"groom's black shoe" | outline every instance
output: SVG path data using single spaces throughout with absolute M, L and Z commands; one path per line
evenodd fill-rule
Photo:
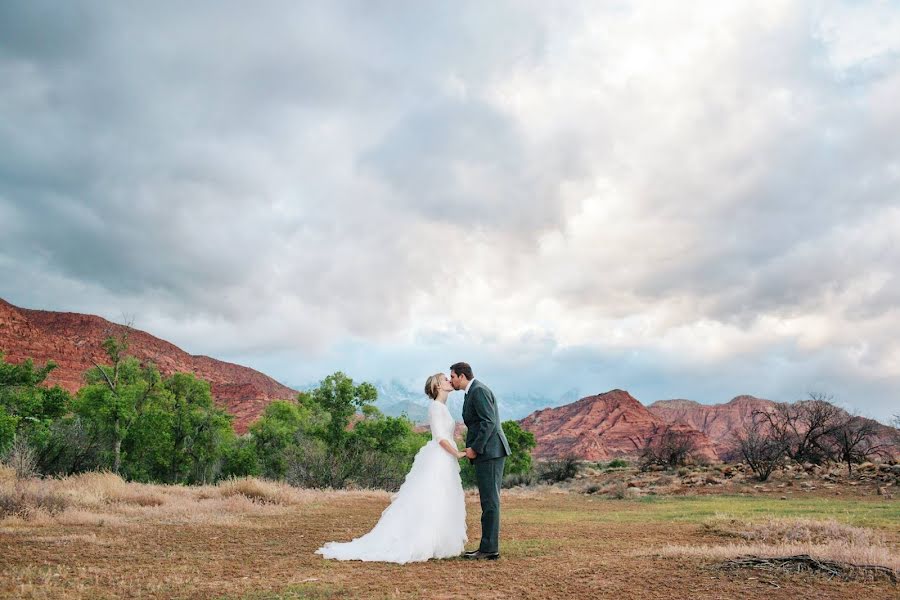
M 483 552 L 478 550 L 471 552 L 465 552 L 464 557 L 468 559 L 481 560 L 494 560 L 499 559 L 500 555 L 499 552 Z

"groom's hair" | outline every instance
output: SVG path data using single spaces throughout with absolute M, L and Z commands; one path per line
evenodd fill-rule
M 471 366 L 465 362 L 458 362 L 450 366 L 450 370 L 458 375 L 465 376 L 467 380 L 471 381 L 474 377 Z

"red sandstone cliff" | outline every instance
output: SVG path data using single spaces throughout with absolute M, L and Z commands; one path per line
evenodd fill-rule
M 733 433 L 741 430 L 752 418 L 753 413 L 757 411 L 771 411 L 776 403 L 770 400 L 762 399 L 747 395 L 741 395 L 724 404 L 704 405 L 693 401 L 680 399 L 656 401 L 648 407 L 651 412 L 669 424 L 684 423 L 697 430 L 706 434 L 718 456 L 723 459 L 736 458 L 736 444 Z M 873 443 L 885 448 L 885 452 L 895 452 L 890 450 L 896 435 L 894 428 L 872 421 L 876 434 Z M 844 419 L 850 415 L 844 411 L 839 412 Z M 860 417 L 865 422 L 871 421 Z
M 751 418 L 754 411 L 770 411 L 774 405 L 773 401 L 746 395 L 736 397 L 725 404 L 705 405 L 689 400 L 664 400 L 655 402 L 648 407 L 649 411 L 668 423 L 682 422 L 703 433 L 709 438 L 718 456 L 723 457 L 733 450 L 735 444 L 732 433 L 741 429 Z
M 82 374 L 93 366 L 92 360 L 102 363 L 108 360 L 101 346 L 104 339 L 123 328 L 102 318 L 91 315 L 23 309 L 13 306 L 0 298 L 0 351 L 4 352 L 8 361 L 18 362 L 31 357 L 39 364 L 52 360 L 59 365 L 49 376 L 48 385 L 58 384 L 73 393 L 83 385 Z M 128 335 L 129 353 L 142 361 L 153 362 L 165 376 L 175 372 L 190 372 L 210 382 L 212 394 L 218 404 L 235 416 L 234 427 L 239 434 L 245 432 L 249 424 L 259 416 L 272 400 L 294 398 L 298 392 L 253 369 L 203 356 L 190 355 L 174 345 L 142 331 L 131 329 Z
M 587 397 L 564 406 L 536 411 L 519 422 L 522 427 L 535 435 L 537 445 L 533 454 L 537 458 L 550 458 L 573 454 L 582 459 L 599 461 L 623 456 L 634 457 L 640 454 L 648 439 L 661 434 L 669 424 L 651 412 L 627 392 L 622 390 L 613 390 L 606 393 Z M 707 437 L 702 433 L 684 424 L 678 424 L 673 428 L 694 438 L 698 450 L 697 454 L 709 460 L 716 460 L 716 455 Z

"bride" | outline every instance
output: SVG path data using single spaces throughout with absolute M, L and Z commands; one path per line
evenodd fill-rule
M 429 409 L 429 420 L 432 438 L 415 456 L 410 472 L 373 529 L 364 535 L 349 542 L 328 542 L 315 552 L 327 559 L 377 561 L 403 563 L 460 556 L 467 541 L 464 498 L 458 460 L 466 455 L 458 450 L 454 442 L 455 422 L 446 405 L 448 395 L 454 389 L 444 374 L 436 374 L 426 379 L 425 392 L 433 401 Z

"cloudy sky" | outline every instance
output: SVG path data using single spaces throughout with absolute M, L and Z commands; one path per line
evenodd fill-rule
M 470 360 L 477 375 L 498 391 L 557 395 L 575 386 L 586 394 L 624 387 L 643 402 L 680 397 L 714 404 L 744 393 L 785 401 L 824 391 L 848 408 L 885 420 L 900 407 L 900 12 L 896 2 L 399 2 L 197 2 L 22 2 L 0 3 L 0 297 L 20 306 L 92 313 L 134 324 L 189 351 L 247 364 L 290 384 L 308 384 L 339 368 L 358 379 L 398 379 L 415 385 L 457 360 Z

